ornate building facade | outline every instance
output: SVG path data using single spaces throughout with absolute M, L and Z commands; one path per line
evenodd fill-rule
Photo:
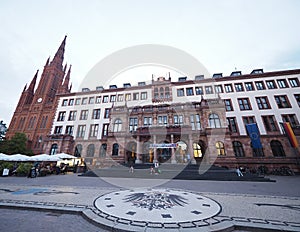
M 66 37 L 65 37 L 52 60 L 48 59 L 45 65 L 38 84 L 36 88 L 38 76 L 38 70 L 35 74 L 29 86 L 25 85 L 6 134 L 6 138 L 9 139 L 17 132 L 21 132 L 26 134 L 28 139 L 28 147 L 36 154 L 41 153 L 45 150 L 43 146 L 46 138 L 49 134 L 51 130 L 57 105 L 58 98 L 58 94 L 65 94 L 70 92 L 71 88 L 69 84 L 70 79 L 71 65 L 67 72 L 67 64 L 63 68 L 64 53 L 65 51 Z
M 60 152 L 69 152 L 85 158 L 86 162 L 96 166 L 103 166 L 114 161 L 122 163 L 132 158 L 138 163 L 151 163 L 155 161 L 175 163 L 188 162 L 197 163 L 204 162 L 232 168 L 236 166 L 255 168 L 264 165 L 271 170 L 278 167 L 287 166 L 294 170 L 299 172 L 299 146 L 291 146 L 290 139 L 281 125 L 289 123 L 293 131 L 295 141 L 299 140 L 300 133 L 299 128 L 300 86 L 299 82 L 300 70 L 290 70 L 264 73 L 263 70 L 255 70 L 250 74 L 242 75 L 241 72 L 233 72 L 230 76 L 224 77 L 220 74 L 215 74 L 211 77 L 206 78 L 198 76 L 193 80 L 189 80 L 185 77 L 180 78 L 176 81 L 172 81 L 171 77 L 161 77 L 148 83 L 140 81 L 136 87 L 126 83 L 120 88 L 112 84 L 107 90 L 97 86 L 95 91 L 86 89 L 81 92 L 65 94 L 60 96 L 58 105 L 51 133 L 47 140 L 47 152 L 51 153 Z M 247 131 L 248 125 L 253 125 L 258 129 L 255 133 Z

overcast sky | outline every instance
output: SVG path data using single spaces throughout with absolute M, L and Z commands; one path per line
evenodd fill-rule
M 32 0 L 22 1 L 11 0 L 0 2 L 0 74 L 1 78 L 0 119 L 9 124 L 23 87 L 30 82 L 37 69 L 41 72 L 46 61 L 49 56 L 53 57 L 64 36 L 68 35 L 65 56 L 65 62 L 72 65 L 72 72 L 71 79 L 74 91 L 78 89 L 80 83 L 90 69 L 103 58 L 116 51 L 131 46 L 143 44 L 156 44 L 172 46 L 185 51 L 196 58 L 212 73 L 222 72 L 226 76 L 236 69 L 247 73 L 256 68 L 262 68 L 266 71 L 270 71 L 300 68 L 300 1 L 277 0 L 225 1 L 169 0 L 171 1 L 153 0 L 149 1 L 143 0 L 132 1 L 100 0 L 78 1 L 44 0 L 38 1 Z

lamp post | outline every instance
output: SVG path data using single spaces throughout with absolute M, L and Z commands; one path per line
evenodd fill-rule
M 43 139 L 41 135 L 38 140 L 39 146 L 41 153 L 42 155 L 43 151 L 43 144 L 42 143 Z

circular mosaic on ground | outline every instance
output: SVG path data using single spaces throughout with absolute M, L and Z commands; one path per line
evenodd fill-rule
M 138 222 L 154 222 L 162 224 L 167 223 L 177 223 L 198 221 L 210 218 L 216 215 L 221 211 L 221 207 L 216 201 L 192 192 L 167 189 L 137 189 L 133 190 L 127 190 L 114 192 L 103 195 L 96 199 L 94 203 L 95 207 L 105 215 L 115 218 Z

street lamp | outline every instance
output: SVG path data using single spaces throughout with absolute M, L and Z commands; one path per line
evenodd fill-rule
M 43 153 L 43 146 L 41 146 L 42 144 L 42 140 L 43 142 L 42 137 L 41 135 L 38 140 L 39 146 L 41 153 Z

